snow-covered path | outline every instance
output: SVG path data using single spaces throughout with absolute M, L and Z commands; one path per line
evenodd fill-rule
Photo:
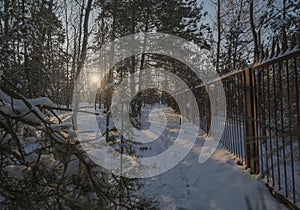
M 183 161 L 171 170 L 161 175 L 143 180 L 145 187 L 144 188 L 146 195 L 152 196 L 158 200 L 160 208 L 169 210 L 182 209 L 194 209 L 198 210 L 207 209 L 224 209 L 228 210 L 243 209 L 247 209 L 246 199 L 249 199 L 252 208 L 257 210 L 262 209 L 285 209 L 283 205 L 279 204 L 271 195 L 263 183 L 237 168 L 242 166 L 235 166 L 234 159 L 230 153 L 219 146 L 212 157 L 203 164 L 200 165 L 197 160 L 201 149 L 200 145 L 202 140 L 198 140 L 194 146 L 193 151 L 189 153 Z
M 225 210 L 248 209 L 247 199 L 254 210 L 276 209 L 286 209 L 283 205 L 278 203 L 272 196 L 268 190 L 260 180 L 250 176 L 241 166 L 237 164 L 233 156 L 220 145 L 209 160 L 202 164 L 198 164 L 198 158 L 205 140 L 200 133 L 192 149 L 186 157 L 175 167 L 163 174 L 148 178 L 142 179 L 138 179 L 144 184 L 143 191 L 144 194 L 155 199 L 159 202 L 159 208 L 169 210 L 181 209 L 210 210 L 208 209 Z M 169 147 L 177 136 L 180 127 L 179 118 L 172 110 L 162 107 L 145 107 L 142 114 L 142 127 L 149 128 L 149 114 L 153 109 L 162 108 L 166 114 L 167 126 L 161 136 L 151 144 L 151 149 L 144 151 L 137 150 L 138 154 L 144 156 L 152 156 L 162 152 Z M 100 127 L 104 127 L 105 117 L 100 115 L 99 123 Z M 151 136 L 151 132 L 146 134 Z M 88 117 L 93 115 L 84 115 Z M 155 123 L 154 119 L 151 123 Z

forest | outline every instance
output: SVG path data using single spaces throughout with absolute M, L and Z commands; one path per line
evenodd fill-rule
M 199 106 L 204 101 L 209 104 L 209 100 L 198 88 L 203 82 L 187 65 L 171 57 L 152 53 L 142 53 L 131 56 L 111 67 L 111 57 L 103 60 L 106 44 L 130 35 L 148 33 L 163 33 L 179 37 L 208 52 L 208 58 L 217 73 L 222 76 L 253 66 L 275 55 L 300 48 L 300 4 L 298 0 L 211 0 L 205 1 L 193 0 L 0 0 L 0 165 L 0 209 L 160 209 L 159 201 L 154 197 L 149 196 L 143 191 L 144 181 L 116 175 L 96 164 L 90 159 L 79 143 L 76 131 L 78 125 L 75 119 L 87 107 L 92 108 L 84 111 L 102 116 L 98 122 L 108 143 L 117 151 L 138 157 L 141 151 L 150 149 L 117 135 L 112 122 L 111 109 L 114 93 L 117 86 L 130 76 L 130 85 L 129 92 L 139 88 L 139 78 L 145 75 L 162 85 L 175 85 L 150 69 L 157 68 L 163 69 L 179 77 L 193 91 Z M 153 87 L 136 95 L 128 108 L 131 123 L 138 129 L 145 125 L 141 120 L 143 110 L 150 104 L 163 104 L 173 109 L 176 114 L 183 114 L 175 100 L 168 93 Z M 287 115 L 295 109 L 295 124 L 291 117 L 281 118 L 290 122 L 291 137 L 299 125 L 299 87 L 298 83 L 300 72 L 299 52 L 294 62 L 295 76 L 289 76 L 288 96 L 292 105 L 280 103 L 281 108 L 289 111 L 278 114 L 261 116 L 272 104 L 257 106 L 257 114 L 266 122 L 281 115 Z M 82 100 L 77 100 L 76 94 L 80 93 L 76 86 L 80 80 L 86 88 L 98 83 L 94 99 L 87 93 L 82 93 Z M 300 176 L 300 172 L 293 168 L 294 177 L 294 203 L 300 202 L 300 189 L 295 183 Z M 256 89 L 259 97 L 272 99 L 267 89 Z M 300 150 L 294 149 L 295 167 L 299 162 Z M 111 45 L 112 56 L 119 53 L 117 46 Z M 238 102 L 230 104 L 228 109 L 239 106 Z M 260 81 L 262 87 L 267 77 L 266 73 Z M 103 66 L 110 68 L 108 74 L 104 73 Z M 264 126 L 258 128 L 258 133 L 262 135 Z M 130 74 L 138 74 L 137 78 L 131 78 Z M 262 104 L 268 101 L 256 100 Z M 265 131 L 264 136 L 272 132 Z M 230 84 L 227 90 L 232 90 Z M 298 140 L 295 144 L 299 148 Z

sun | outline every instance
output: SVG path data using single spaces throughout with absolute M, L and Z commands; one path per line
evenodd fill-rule
M 91 79 L 92 83 L 95 83 L 99 82 L 99 79 L 98 75 L 93 75 Z

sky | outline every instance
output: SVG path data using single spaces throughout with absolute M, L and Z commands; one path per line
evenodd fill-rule
M 209 17 L 207 18 L 210 23 L 212 23 L 212 21 L 214 18 L 216 14 L 216 12 L 215 5 L 213 4 L 211 0 L 207 0 L 205 1 L 198 0 L 199 3 L 203 2 L 204 6 L 204 10 L 208 11 L 208 13 Z

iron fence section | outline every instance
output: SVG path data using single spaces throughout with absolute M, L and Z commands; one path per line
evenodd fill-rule
M 243 162 L 250 171 L 254 174 L 261 174 L 269 187 L 282 195 L 294 209 L 300 201 L 300 95 L 300 45 L 288 50 L 284 53 L 278 52 L 276 56 L 273 51 L 271 58 L 268 57 L 258 63 L 251 68 L 247 68 L 222 76 L 221 78 L 226 96 L 227 110 L 227 116 L 224 132 L 221 141 L 224 147 L 230 151 Z M 197 94 L 200 113 L 200 127 L 209 134 L 210 120 L 210 104 L 205 85 L 204 85 L 197 87 Z M 215 79 L 206 85 L 212 84 L 219 79 Z

